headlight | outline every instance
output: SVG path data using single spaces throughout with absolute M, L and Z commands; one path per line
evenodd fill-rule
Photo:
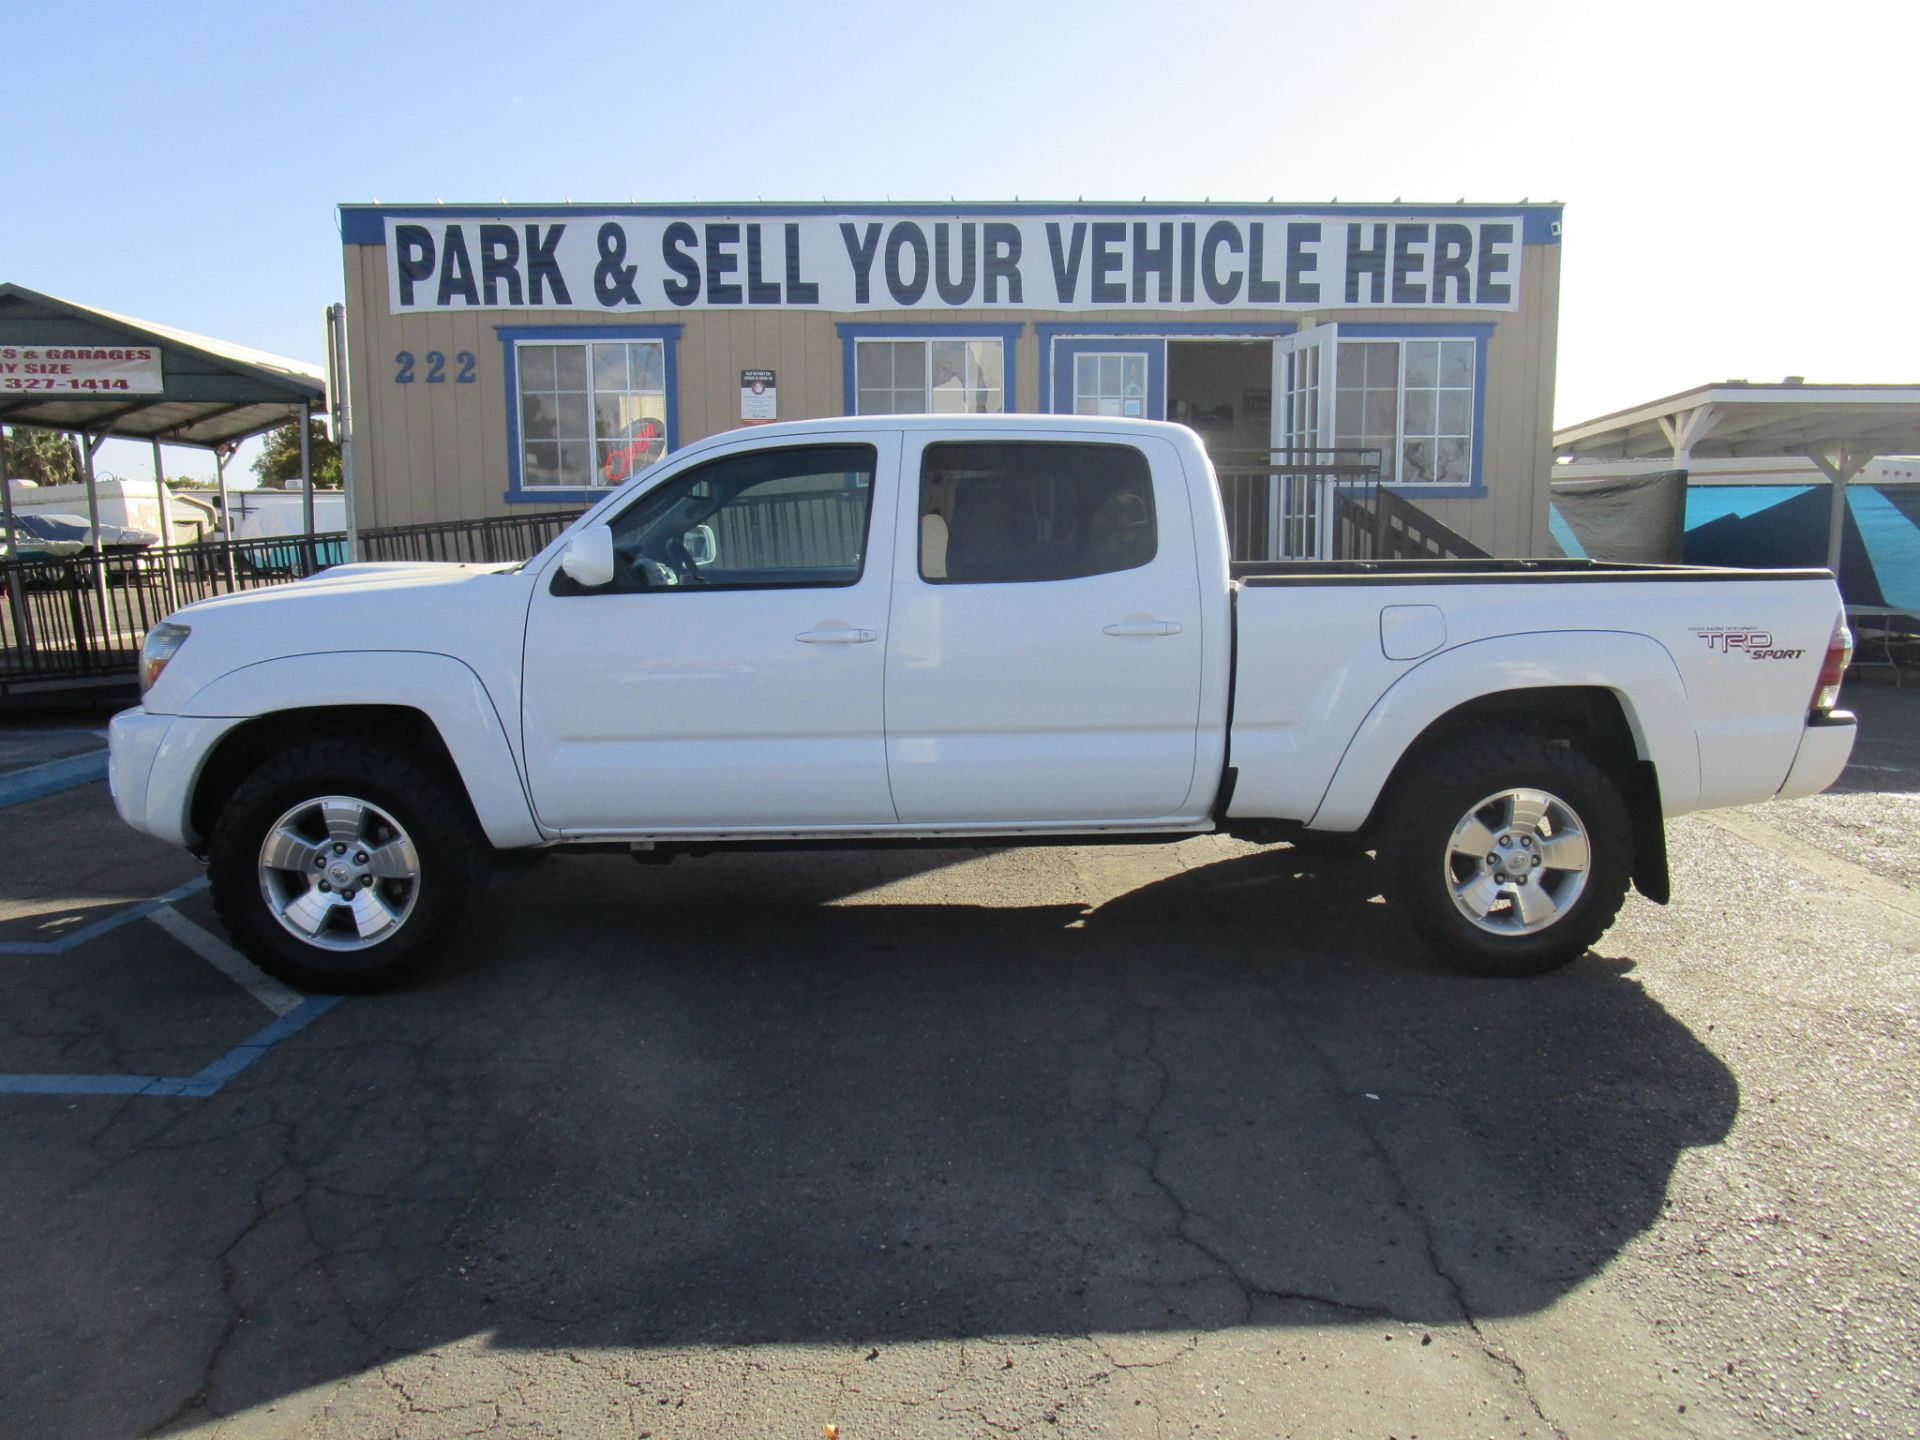
M 190 627 L 163 621 L 149 631 L 142 646 L 140 666 L 140 691 L 143 697 L 158 680 L 171 659 L 190 635 Z

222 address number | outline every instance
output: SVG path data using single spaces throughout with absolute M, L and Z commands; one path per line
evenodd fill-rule
M 433 350 L 425 353 L 424 380 L 430 384 L 445 383 L 447 359 L 443 352 Z M 395 383 L 404 384 L 414 383 L 416 376 L 416 360 L 412 351 L 401 350 L 395 354 Z M 454 360 L 458 368 L 454 378 L 456 383 L 463 384 L 474 383 L 476 358 L 474 353 L 462 350 L 455 355 Z

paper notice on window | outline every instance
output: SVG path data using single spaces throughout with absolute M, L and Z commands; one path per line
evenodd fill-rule
M 777 419 L 776 373 L 769 369 L 749 369 L 741 371 L 741 398 L 740 419 L 744 424 L 767 423 Z

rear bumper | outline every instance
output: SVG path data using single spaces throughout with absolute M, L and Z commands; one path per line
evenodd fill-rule
M 1796 757 L 1776 798 L 1787 799 L 1803 798 L 1826 790 L 1839 778 L 1849 759 L 1857 733 L 1856 718 L 1850 711 L 1836 711 L 1812 718 L 1804 731 Z

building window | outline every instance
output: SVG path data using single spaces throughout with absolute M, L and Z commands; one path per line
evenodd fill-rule
M 1004 343 L 999 338 L 935 339 L 857 339 L 855 345 L 856 413 L 864 415 L 931 413 L 1001 413 L 1004 409 Z
M 1074 356 L 1074 382 L 1073 413 L 1080 415 L 1142 418 L 1146 416 L 1148 357 L 1144 351 L 1114 353 L 1081 353 Z
M 664 456 L 667 446 L 667 405 L 664 342 L 660 340 L 597 340 L 589 342 L 525 340 L 516 342 L 521 490 L 579 490 L 618 485 Z
M 1382 477 L 1387 483 L 1465 485 L 1472 483 L 1477 342 L 1470 338 L 1339 340 L 1335 423 L 1338 446 L 1379 449 L 1382 456 Z

